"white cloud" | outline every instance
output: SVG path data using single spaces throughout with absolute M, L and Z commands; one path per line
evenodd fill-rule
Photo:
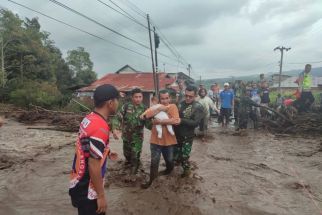
M 322 50 L 318 48 L 322 34 L 322 9 L 320 0 L 237 0 L 232 1 L 222 0 L 178 0 L 174 1 L 166 0 L 130 0 L 143 10 L 148 12 L 153 20 L 185 59 L 192 64 L 195 78 L 201 75 L 207 78 L 253 74 L 257 73 L 277 71 L 277 63 L 279 59 L 279 53 L 272 50 L 278 45 L 291 46 L 292 50 L 285 55 L 285 62 L 300 62 L 322 60 Z M 43 29 L 51 33 L 51 37 L 63 52 L 81 46 L 90 52 L 96 70 L 100 77 L 107 72 L 113 72 L 125 64 L 129 64 L 138 70 L 147 71 L 151 70 L 151 61 L 74 30 L 12 4 L 3 0 L 0 4 L 4 7 L 17 12 L 22 17 L 31 17 L 38 16 Z M 126 35 L 148 45 L 148 34 L 147 30 L 114 12 L 96 1 L 90 0 L 77 1 L 59 0 L 63 3 L 85 14 Z M 151 55 L 149 51 L 102 28 L 47 1 L 39 0 L 16 0 L 16 1 L 93 33 L 147 55 Z M 160 68 L 164 69 L 161 61 L 169 62 L 174 65 L 165 65 L 167 71 L 184 71 L 184 69 L 175 67 L 176 62 L 160 56 Z M 147 21 L 133 12 L 122 3 L 127 1 L 123 0 L 117 2 L 145 25 Z M 159 50 L 168 55 L 172 55 L 162 43 Z M 286 69 L 302 68 L 302 65 L 285 65 Z

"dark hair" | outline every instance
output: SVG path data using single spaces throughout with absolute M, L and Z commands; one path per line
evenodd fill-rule
M 95 108 L 102 108 L 107 101 L 95 101 L 94 99 L 94 104 Z
M 203 88 L 199 90 L 198 94 L 200 97 L 203 90 L 206 94 L 207 96 L 207 90 Z
M 170 90 L 164 89 L 162 90 L 160 90 L 159 94 L 170 94 L 169 91 Z
M 161 94 L 168 94 L 170 97 L 170 93 L 168 89 L 164 89 L 159 91 L 159 96 L 158 97 L 160 102 L 161 98 Z
M 197 92 L 197 87 L 192 85 L 188 85 L 186 88 L 186 91 L 192 92 L 192 90 L 195 94 L 196 96 Z
M 138 93 L 142 93 L 141 94 L 143 93 L 141 89 L 137 88 L 134 88 L 131 92 L 131 96 L 133 96 Z
M 94 103 L 94 104 L 96 108 L 100 108 L 104 105 L 106 101 L 117 99 L 119 98 L 119 92 L 113 85 L 105 84 L 106 85 L 102 85 L 96 88 L 93 95 Z

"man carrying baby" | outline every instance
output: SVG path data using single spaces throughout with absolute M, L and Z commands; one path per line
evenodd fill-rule
M 171 173 L 174 167 L 173 156 L 173 151 L 174 147 L 173 146 L 177 144 L 177 141 L 175 135 L 170 133 L 166 125 L 176 125 L 180 124 L 179 112 L 176 105 L 170 103 L 170 96 L 168 90 L 162 90 L 159 95 L 161 107 L 158 108 L 158 111 L 165 111 L 168 115 L 168 119 L 159 120 L 154 118 L 151 134 L 150 146 L 151 154 L 150 179 L 141 186 L 142 188 L 147 189 L 152 183 L 155 178 L 159 175 L 167 175 Z M 160 161 L 161 153 L 166 163 L 166 169 L 159 174 L 158 171 Z M 156 127 L 158 125 L 162 125 L 162 136 L 158 138 L 158 133 Z M 142 115 L 141 118 L 146 118 L 146 115 Z

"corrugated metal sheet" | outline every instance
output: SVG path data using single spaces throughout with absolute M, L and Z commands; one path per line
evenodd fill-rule
M 93 91 L 99 86 L 105 84 L 111 84 L 121 91 L 129 91 L 135 88 L 139 88 L 146 92 L 150 92 L 154 91 L 154 88 L 153 73 L 146 73 L 141 72 L 137 73 L 122 73 L 118 74 L 112 73 L 106 75 L 100 79 L 94 82 L 90 85 L 86 87 L 82 88 L 78 90 L 80 92 Z M 171 85 L 175 83 L 176 79 L 169 76 L 165 73 L 159 73 L 160 89 L 164 88 L 168 85 Z

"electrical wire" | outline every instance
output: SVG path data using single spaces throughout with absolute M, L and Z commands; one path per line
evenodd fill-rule
M 99 2 L 112 10 L 118 13 L 132 21 L 145 28 L 146 29 L 148 29 L 148 27 L 143 24 L 133 17 L 128 15 L 126 12 L 124 13 L 114 8 L 110 5 L 105 2 L 104 2 L 100 0 L 96 0 Z
M 118 35 L 143 47 L 147 49 L 151 49 L 149 47 L 144 44 L 133 39 L 105 25 L 89 17 L 84 14 L 77 11 L 63 4 L 58 1 L 54 0 L 48 0 L 51 2 L 69 11 L 86 19 L 108 30 Z
M 145 57 L 149 58 L 150 57 L 144 54 L 143 54 L 131 49 L 124 46 L 111 41 L 101 37 L 89 32 L 75 26 L 50 16 L 38 11 L 31 8 L 27 6 L 16 2 L 12 0 L 7 0 L 12 3 L 20 6 L 24 8 L 34 12 L 43 16 L 50 19 L 62 24 L 79 31 L 94 37 L 98 39 L 102 40 L 111 44 L 115 46 L 131 52 L 139 55 Z

